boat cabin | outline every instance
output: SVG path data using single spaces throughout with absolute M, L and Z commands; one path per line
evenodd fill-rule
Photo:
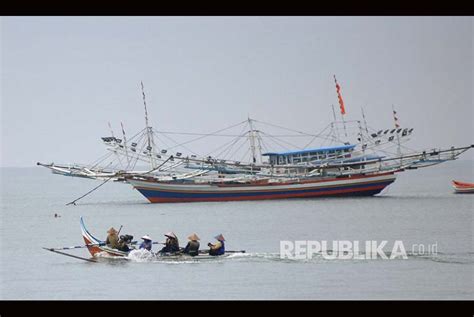
M 269 157 L 269 164 L 274 165 L 298 164 L 307 162 L 324 161 L 333 159 L 350 158 L 352 152 L 356 145 L 352 145 L 348 144 L 339 146 L 327 147 L 311 149 L 295 151 L 281 152 L 271 152 L 261 154 Z

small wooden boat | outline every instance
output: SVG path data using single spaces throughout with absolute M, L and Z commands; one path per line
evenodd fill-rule
M 471 183 L 461 182 L 453 180 L 454 181 L 452 181 L 455 192 L 456 193 L 474 193 L 474 183 Z
M 124 257 L 128 255 L 128 252 L 126 252 L 111 248 L 106 245 L 105 241 L 100 240 L 96 238 L 91 234 L 89 232 L 86 228 L 82 216 L 80 219 L 80 224 L 83 238 L 91 255 L 95 256 L 101 253 L 109 256 Z
M 87 247 L 89 251 L 92 256 L 96 256 L 103 255 L 111 257 L 120 258 L 126 258 L 130 252 L 137 249 L 132 249 L 128 252 L 122 251 L 108 247 L 105 242 L 101 240 L 96 238 L 89 232 L 85 226 L 83 218 L 81 216 L 80 220 L 80 224 L 83 238 Z M 198 256 L 191 256 L 186 254 L 178 253 L 179 254 L 173 253 L 156 253 L 152 254 L 157 258 L 160 258 L 174 260 L 185 260 L 212 259 L 226 257 L 232 254 L 239 253 L 245 253 L 245 250 L 233 251 L 226 251 L 226 254 L 218 256 L 213 256 L 209 255 L 208 251 L 200 250 Z

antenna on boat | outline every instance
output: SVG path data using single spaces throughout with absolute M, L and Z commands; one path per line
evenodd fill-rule
M 155 167 L 154 160 L 152 153 L 153 148 L 152 147 L 152 129 L 149 125 L 148 118 L 147 108 L 145 95 L 143 82 L 141 80 L 141 86 L 143 99 L 145 114 L 146 131 L 147 137 L 147 146 L 148 154 L 150 158 L 150 162 L 153 169 Z

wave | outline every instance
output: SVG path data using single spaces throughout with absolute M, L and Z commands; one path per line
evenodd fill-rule
M 233 261 L 248 262 L 266 262 L 289 263 L 308 263 L 319 264 L 336 262 L 337 263 L 366 263 L 370 261 L 425 261 L 427 260 L 439 263 L 460 264 L 465 264 L 470 265 L 474 264 L 474 252 L 456 253 L 439 253 L 428 255 L 424 255 L 408 252 L 406 260 L 400 256 L 390 259 L 390 252 L 386 252 L 388 259 L 385 259 L 376 254 L 370 253 L 360 252 L 358 258 L 353 258 L 351 253 L 334 252 L 330 250 L 326 253 L 314 253 L 311 258 L 282 258 L 278 252 L 272 253 L 261 252 L 249 253 L 235 253 L 217 257 L 209 256 L 204 256 L 195 258 L 186 256 L 180 257 L 174 257 L 160 256 L 155 253 L 142 249 L 138 250 L 132 250 L 127 257 L 121 258 L 131 262 L 147 263 L 187 264 L 208 262 L 217 263 Z M 112 258 L 119 258 L 121 257 L 113 257 L 105 255 L 100 255 L 101 257 Z

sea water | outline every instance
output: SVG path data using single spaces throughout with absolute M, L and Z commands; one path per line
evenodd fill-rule
M 109 182 L 73 205 L 65 205 L 98 185 L 100 181 L 54 175 L 42 167 L 1 169 L 0 299 L 288 299 L 474 299 L 473 195 L 452 193 L 451 179 L 474 182 L 473 162 L 458 160 L 429 168 L 399 173 L 397 181 L 376 197 L 296 199 L 292 200 L 151 204 L 128 184 Z M 196 232 L 201 239 L 201 249 L 221 232 L 226 238 L 226 248 L 230 250 L 246 250 L 246 254 L 236 254 L 226 258 L 177 261 L 156 261 L 145 256 L 133 256 L 126 260 L 100 259 L 97 264 L 45 251 L 42 247 L 59 247 L 83 245 L 79 223 L 82 215 L 91 234 L 105 240 L 108 228 L 123 226 L 120 234 L 133 234 L 136 240 L 146 233 L 156 241 L 164 241 L 164 232 L 174 231 L 184 247 L 187 235 Z M 407 249 L 408 259 L 332 260 L 319 256 L 308 259 L 280 259 L 280 241 L 329 241 L 387 241 L 391 245 L 399 239 Z M 436 253 L 423 255 L 412 253 L 410 247 L 414 245 L 437 246 Z M 86 248 L 64 251 L 85 258 L 91 257 Z M 154 252 L 160 247 L 154 244 Z

